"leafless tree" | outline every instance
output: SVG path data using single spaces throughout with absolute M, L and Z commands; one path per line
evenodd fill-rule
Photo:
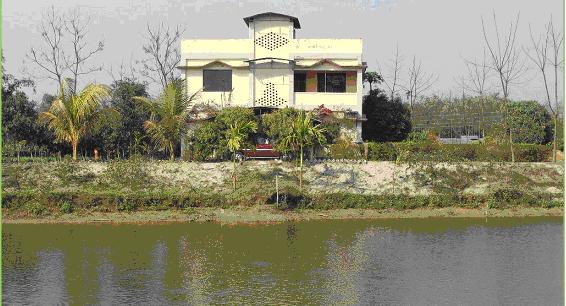
M 400 46 L 396 45 L 395 53 L 393 54 L 393 58 L 389 61 L 391 62 L 388 68 L 391 71 L 386 74 L 382 73 L 383 79 L 383 84 L 385 84 L 388 89 L 391 99 L 393 99 L 397 93 L 399 89 L 400 77 L 402 67 L 403 57 L 399 51 L 399 47 Z
M 181 37 L 184 32 L 184 28 L 179 25 L 173 28 L 170 28 L 161 22 L 158 26 L 153 27 L 148 24 L 143 50 L 147 57 L 146 59 L 142 61 L 143 67 L 142 74 L 157 83 L 161 85 L 163 89 L 175 79 L 175 69 L 181 58 L 179 47 L 179 42 Z
M 88 47 L 87 42 L 87 35 L 89 32 L 89 27 L 91 20 L 89 16 L 85 18 L 81 15 L 79 10 L 75 10 L 66 18 L 65 27 L 66 30 L 70 36 L 70 40 L 72 47 L 71 53 L 69 57 L 65 57 L 66 64 L 72 75 L 72 82 L 71 87 L 73 92 L 77 93 L 77 88 L 78 80 L 80 76 L 103 70 L 102 69 L 102 65 L 98 66 L 87 66 L 87 60 L 104 49 L 104 43 L 102 40 L 98 41 L 95 47 Z
M 87 38 L 90 19 L 86 19 L 81 16 L 78 10 L 66 16 L 56 11 L 52 6 L 43 16 L 39 27 L 41 34 L 41 46 L 37 47 L 31 47 L 28 58 L 46 73 L 47 77 L 57 82 L 61 92 L 63 89 L 63 80 L 70 80 L 70 88 L 75 93 L 79 76 L 88 74 L 100 70 L 100 67 L 86 67 L 87 60 L 103 49 L 103 44 L 100 40 L 94 48 L 87 48 Z M 66 35 L 69 35 L 70 44 L 67 45 Z M 71 78 L 68 77 L 70 73 Z
M 116 68 L 112 66 L 105 70 L 108 76 L 115 82 L 123 81 L 127 80 L 136 81 L 138 80 L 138 76 L 137 71 L 135 67 L 135 62 L 130 57 L 129 64 L 126 64 L 123 59 L 120 64 Z
M 488 87 L 489 68 L 486 61 L 487 61 L 486 52 L 484 48 L 482 60 L 480 61 L 464 59 L 467 70 L 467 75 L 461 78 L 461 84 L 464 89 L 471 92 L 479 98 L 480 106 L 480 132 L 482 133 L 482 137 L 485 137 L 485 100 Z
M 563 62 L 563 58 L 561 57 L 562 53 L 561 51 L 564 38 L 563 33 L 555 29 L 552 18 L 551 19 L 549 25 L 550 32 L 549 32 L 551 43 L 552 49 L 552 53 L 550 59 L 550 63 L 554 69 L 554 76 L 555 76 L 554 80 L 555 86 L 554 85 L 555 93 L 555 102 L 557 114 L 559 109 L 560 101 L 558 93 L 558 71 L 562 68 Z
M 557 145 L 557 128 L 560 105 L 560 101 L 558 95 L 558 71 L 561 67 L 563 59 L 561 59 L 562 33 L 556 32 L 552 19 L 545 25 L 545 31 L 537 37 L 533 34 L 531 27 L 529 25 L 531 45 L 531 50 L 524 49 L 525 53 L 541 74 L 544 86 L 546 97 L 546 101 L 548 108 L 551 112 L 553 119 L 553 161 L 556 162 Z M 554 68 L 554 104 L 551 97 L 550 83 L 548 79 L 548 64 Z
M 48 78 L 57 81 L 61 91 L 66 68 L 63 40 L 65 23 L 62 15 L 56 12 L 54 7 L 50 7 L 52 8 L 44 14 L 39 28 L 41 35 L 41 47 L 31 47 L 28 58 L 45 72 Z
M 545 27 L 545 33 L 541 34 L 536 39 L 529 24 L 529 30 L 532 49 L 530 50 L 524 48 L 524 51 L 527 56 L 536 67 L 541 74 L 545 90 L 547 105 L 551 112 L 554 118 L 556 115 L 550 96 L 550 92 L 547 77 L 547 65 L 549 61 L 549 54 L 548 54 L 550 42 L 550 31 L 551 23 L 549 22 Z M 553 146 L 553 161 L 556 161 L 556 135 L 554 135 Z M 554 127 L 554 131 L 556 131 L 556 127 Z
M 509 135 L 509 139 L 511 152 L 512 162 L 516 161 L 513 146 L 513 135 L 510 122 L 509 109 L 509 89 L 511 85 L 516 84 L 517 81 L 525 71 L 525 66 L 520 53 L 516 46 L 516 37 L 519 20 L 519 14 L 517 14 L 515 21 L 510 23 L 507 33 L 500 35 L 499 29 L 495 12 L 493 14 L 493 22 L 495 34 L 495 39 L 490 42 L 483 17 L 481 18 L 482 30 L 485 43 L 489 52 L 490 58 L 489 68 L 495 72 L 499 79 L 504 100 L 506 124 Z
M 426 73 L 422 68 L 422 61 L 417 61 L 415 56 L 413 56 L 412 64 L 409 68 L 408 73 L 408 84 L 402 87 L 406 90 L 407 99 L 408 99 L 411 111 L 413 110 L 413 106 L 417 99 L 422 93 L 431 88 L 433 84 L 437 81 L 438 77 L 431 73 Z

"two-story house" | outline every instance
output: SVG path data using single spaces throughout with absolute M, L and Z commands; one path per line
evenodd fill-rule
M 190 94 L 202 90 L 199 99 L 203 101 L 211 101 L 222 106 L 243 106 L 262 109 L 291 107 L 309 110 L 318 107 L 323 104 L 340 116 L 347 114 L 356 122 L 355 129 L 350 129 L 349 133 L 355 141 L 361 141 L 362 97 L 363 72 L 366 66 L 362 59 L 362 39 L 297 39 L 296 33 L 301 27 L 298 19 L 291 16 L 268 12 L 244 18 L 249 33 L 247 39 L 195 39 L 183 40 L 181 44 L 182 57 L 179 67 L 183 71 Z

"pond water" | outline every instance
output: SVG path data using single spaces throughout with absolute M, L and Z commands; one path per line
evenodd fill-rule
M 146 305 L 191 304 L 350 304 L 451 305 L 455 304 L 478 305 L 563 305 L 563 218 L 545 218 L 442 219 L 418 219 L 363 221 L 315 221 L 291 223 L 231 226 L 209 223 L 136 225 L 93 224 L 89 225 L 3 225 L 2 294 L 3 304 L 141 304 Z

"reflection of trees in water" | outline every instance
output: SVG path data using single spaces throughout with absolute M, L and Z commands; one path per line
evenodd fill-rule
M 366 268 L 369 258 L 366 241 L 375 234 L 375 229 L 370 227 L 362 232 L 355 234 L 355 237 L 351 244 L 342 244 L 337 241 L 338 237 L 334 236 L 327 243 L 327 266 L 325 286 L 328 296 L 326 296 L 327 301 L 323 304 L 360 304 L 361 290 L 361 274 Z
M 36 253 L 38 263 L 34 266 L 12 266 L 7 269 L 3 267 L 2 289 L 4 294 L 2 302 L 3 305 L 34 305 L 39 299 L 45 305 L 55 305 L 68 303 L 68 296 L 66 293 L 66 285 L 64 271 L 64 253 L 59 250 L 41 250 Z M 5 292 L 19 292 L 24 293 L 18 295 L 12 294 L 7 296 Z M 19 277 L 14 277 L 15 273 Z
M 210 289 L 211 285 L 210 278 L 210 270 L 207 266 L 207 256 L 198 248 L 191 246 L 186 236 L 183 236 L 179 241 L 180 256 L 179 261 L 179 267 L 181 270 L 183 287 L 186 291 L 187 304 L 198 305 L 210 304 Z

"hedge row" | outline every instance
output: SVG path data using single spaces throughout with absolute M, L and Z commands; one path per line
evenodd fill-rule
M 314 209 L 361 208 L 382 209 L 412 209 L 426 207 L 462 207 L 475 208 L 480 207 L 501 208 L 521 206 L 538 207 L 547 207 L 562 206 L 562 203 L 553 199 L 552 195 L 527 193 L 514 189 L 499 189 L 493 193 L 484 195 L 443 194 L 429 195 L 398 195 L 392 194 L 370 195 L 347 193 L 304 193 L 296 190 L 279 194 L 279 202 L 275 203 L 275 195 L 259 197 L 253 204 L 246 199 L 234 195 L 209 192 L 128 192 L 55 192 L 39 193 L 30 191 L 6 192 L 2 193 L 2 209 L 25 212 L 35 215 L 42 215 L 60 212 L 68 213 L 79 209 L 93 211 L 109 212 L 122 211 L 175 209 L 193 207 L 216 207 L 247 206 L 255 204 L 273 204 L 277 208 L 283 210 L 299 208 Z
M 376 143 L 372 142 L 367 144 L 368 146 L 367 159 L 375 161 L 441 161 L 439 162 L 468 161 L 505 162 L 511 161 L 511 151 L 509 146 L 478 144 L 450 144 L 428 143 L 412 143 L 408 142 L 390 143 Z M 552 151 L 552 146 L 526 144 L 514 144 L 515 160 L 519 162 L 544 162 L 551 161 Z

